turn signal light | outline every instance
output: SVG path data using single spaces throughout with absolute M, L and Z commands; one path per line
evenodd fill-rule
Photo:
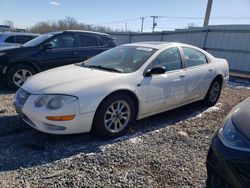
M 46 120 L 47 119 L 51 121 L 69 121 L 74 119 L 75 117 L 75 115 L 66 115 L 64 116 L 46 116 Z

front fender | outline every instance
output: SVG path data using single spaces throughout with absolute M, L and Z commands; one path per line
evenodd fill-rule
M 112 93 L 123 90 L 126 90 L 132 92 L 137 97 L 139 105 L 139 109 L 140 107 L 140 100 L 142 95 L 140 90 L 138 86 L 137 85 L 136 81 L 128 82 L 127 82 L 123 80 L 123 82 L 121 82 L 113 81 L 108 83 L 104 83 L 98 86 L 90 87 L 92 88 L 87 88 L 84 92 L 76 94 L 79 98 L 80 108 L 80 113 L 84 113 L 95 112 L 97 109 L 99 105 L 106 97 Z

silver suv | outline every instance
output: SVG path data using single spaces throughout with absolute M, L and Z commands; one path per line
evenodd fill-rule
M 0 47 L 12 46 L 19 45 L 23 44 L 33 39 L 38 36 L 39 36 L 39 34 L 27 33 L 11 32 L 4 32 L 0 33 Z

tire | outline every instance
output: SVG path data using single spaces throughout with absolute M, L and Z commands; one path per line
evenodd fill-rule
M 214 79 L 209 88 L 205 98 L 204 98 L 203 102 L 205 105 L 211 107 L 209 106 L 214 106 L 217 102 L 220 97 L 222 86 L 222 84 L 220 80 L 218 79 Z
M 136 114 L 136 108 L 133 100 L 128 95 L 121 93 L 117 93 L 112 95 L 105 99 L 104 100 L 100 105 L 97 110 L 94 119 L 92 129 L 93 132 L 104 137 L 110 138 L 114 138 L 122 135 L 128 131 L 131 125 L 135 122 Z M 120 110 L 119 110 L 118 103 L 120 107 Z
M 29 77 L 34 75 L 37 71 L 32 67 L 30 65 L 22 64 L 18 64 L 20 65 L 15 65 L 8 70 L 6 78 L 6 82 L 9 87 L 14 90 L 17 90 Z

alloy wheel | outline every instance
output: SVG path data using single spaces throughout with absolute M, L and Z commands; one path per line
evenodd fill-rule
M 21 87 L 24 82 L 30 77 L 33 75 L 31 71 L 23 69 L 16 71 L 13 77 L 13 80 L 14 84 L 18 86 L 19 87 Z
M 113 133 L 118 133 L 124 129 L 126 127 L 130 120 L 131 114 L 131 110 L 128 103 L 127 102 L 123 100 L 119 100 L 112 103 L 107 109 L 104 116 L 104 124 L 107 130 Z

